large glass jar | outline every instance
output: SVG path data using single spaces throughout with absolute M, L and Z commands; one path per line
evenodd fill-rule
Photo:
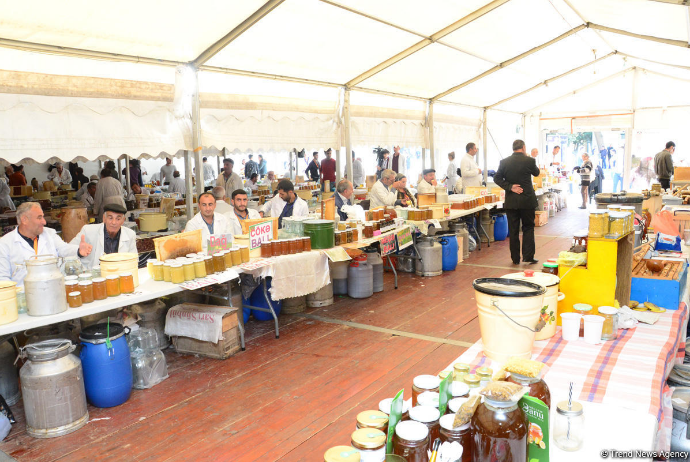
M 438 408 L 430 406 L 415 406 L 410 411 L 410 419 L 424 424 L 429 429 L 429 444 L 428 449 L 431 450 L 434 441 L 439 437 L 440 429 L 440 425 L 439 421 L 440 417 L 440 412 Z
M 121 293 L 125 294 L 134 293 L 134 281 L 132 273 L 125 272 L 120 274 L 120 289 Z
M 440 381 L 438 377 L 431 375 L 421 375 L 413 378 L 412 395 L 412 407 L 417 406 L 418 402 L 418 396 L 422 393 L 426 391 L 432 391 L 439 392 Z
M 608 210 L 591 210 L 589 216 L 589 237 L 594 238 L 604 238 L 608 234 L 609 222 Z
M 82 303 L 91 303 L 94 301 L 93 286 L 93 281 L 81 281 L 78 285 L 78 289 L 81 294 L 82 299 Z
M 429 443 L 429 431 L 426 425 L 412 420 L 398 422 L 396 426 L 393 441 L 393 453 L 401 456 L 405 458 L 407 462 L 428 462 L 427 450 Z
M 92 279 L 93 291 L 93 295 L 95 300 L 103 300 L 108 297 L 106 285 L 106 279 L 102 277 Z
M 455 414 L 448 414 L 440 418 L 440 429 L 439 436 L 442 442 L 458 442 L 463 448 L 463 450 L 461 462 L 472 462 L 472 448 L 473 440 L 469 422 L 464 425 L 457 428 L 453 428 L 453 424 L 455 419 Z
M 522 409 L 518 406 L 516 401 L 500 402 L 485 398 L 484 402 L 480 404 L 472 418 L 470 428 L 473 434 L 473 442 L 472 449 L 474 462 L 492 462 L 496 461 L 509 462 L 527 462 L 529 422 Z
M 624 212 L 609 212 L 609 233 L 607 237 L 616 238 L 621 237 L 627 233 L 627 225 L 626 218 L 628 214 Z
M 358 429 L 351 434 L 351 441 L 352 447 L 359 450 L 361 459 L 366 462 L 385 462 L 387 435 L 380 430 L 372 429 Z
M 106 277 L 106 287 L 107 293 L 109 297 L 119 296 L 121 292 L 120 289 L 120 277 L 117 275 L 111 275 Z
M 507 380 L 507 381 L 522 385 L 530 389 L 529 396 L 539 399 L 545 403 L 550 410 L 551 400 L 550 391 L 546 383 L 543 379 L 529 377 L 511 372 Z
M 552 426 L 552 440 L 559 449 L 566 451 L 576 451 L 582 447 L 584 436 L 584 419 L 583 408 L 580 403 L 573 401 L 569 406 L 567 401 L 562 401 L 557 404 L 557 409 Z
M 67 276 L 80 274 L 83 270 L 82 264 L 77 256 L 73 256 L 71 257 L 66 257 L 64 263 L 64 274 Z

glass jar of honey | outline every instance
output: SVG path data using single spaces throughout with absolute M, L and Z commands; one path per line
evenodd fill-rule
M 108 297 L 106 285 L 106 279 L 102 277 L 92 279 L 92 288 L 94 300 L 103 300 Z
M 546 404 L 546 405 L 550 410 L 550 391 L 546 383 L 543 379 L 536 377 L 529 377 L 511 372 L 509 378 L 508 376 L 507 381 L 519 384 L 529 388 L 529 396 L 539 399 Z
M 233 266 L 237 266 L 241 264 L 242 262 L 241 251 L 239 247 L 233 247 L 230 249 L 232 262 Z
M 242 262 L 242 263 L 246 263 L 250 261 L 250 252 L 249 247 L 245 245 L 240 245 L 242 246 L 239 246 L 241 254 Z
M 487 385 L 491 381 L 493 374 L 493 370 L 490 368 L 486 367 L 483 367 L 479 368 L 475 371 L 480 380 L 480 386 L 483 387 Z
M 233 265 L 232 255 L 230 251 L 231 250 L 226 250 L 222 252 L 225 260 L 225 264 L 226 268 L 231 268 Z
M 324 455 L 324 462 L 360 462 L 362 461 L 359 450 L 353 448 L 348 446 L 336 446 L 327 450 Z
M 175 284 L 179 284 L 185 282 L 184 271 L 181 263 L 171 263 L 171 282 Z
M 334 244 L 337 246 L 341 244 L 341 232 L 337 231 L 336 230 L 335 235 Z
M 356 429 L 369 428 L 378 429 L 385 432 L 387 431 L 388 423 L 388 415 L 378 410 L 367 410 L 359 413 L 356 417 Z
M 150 277 L 152 278 L 154 277 L 153 272 L 153 264 L 158 260 L 150 259 L 148 260 L 147 261 L 147 270 Z
M 307 252 L 312 250 L 311 242 L 311 238 L 309 237 L 303 237 L 302 240 L 302 251 Z
M 72 308 L 77 308 L 82 306 L 82 300 L 81 293 L 78 291 L 74 291 L 67 294 L 68 307 Z
M 191 259 L 186 259 L 182 264 L 184 276 L 185 281 L 192 281 L 195 277 L 195 272 L 193 262 Z M 222 257 L 222 253 L 218 254 L 221 255 L 221 259 Z
M 387 415 L 390 415 L 393 398 L 387 398 L 379 401 L 379 410 Z M 409 401 L 402 401 L 402 413 L 401 420 L 409 420 L 409 411 L 411 406 Z
M 351 243 L 353 242 L 353 238 L 354 234 L 352 229 L 348 229 L 346 232 L 347 238 L 347 243 Z
M 93 287 L 93 283 L 90 279 L 89 281 L 80 281 L 78 285 L 79 292 L 81 292 L 82 303 L 92 303 L 94 300 Z
M 454 373 L 454 381 L 459 382 L 464 382 L 464 376 L 470 373 L 470 365 L 463 363 L 456 363 L 453 365 Z
M 418 396 L 423 392 L 428 391 L 432 391 L 439 392 L 440 381 L 437 376 L 429 375 L 421 375 L 413 378 L 412 395 L 412 407 L 417 406 L 418 402 Z
M 272 256 L 272 246 L 270 242 L 266 241 L 261 243 L 261 257 L 264 258 L 268 258 Z
M 89 271 L 88 273 L 84 272 L 86 273 L 80 273 L 78 276 L 78 280 L 80 281 L 87 280 L 91 280 L 92 276 L 92 275 Z
M 298 246 L 299 244 L 298 239 L 293 238 L 288 240 L 288 254 L 294 254 L 299 253 L 298 250 Z
M 163 280 L 166 282 L 171 282 L 171 264 L 173 263 L 165 261 L 163 265 Z
M 431 391 L 426 391 L 419 394 L 417 398 L 418 406 L 429 406 L 438 408 L 439 404 L 439 393 Z
M 117 275 L 110 275 L 106 277 L 106 289 L 108 297 L 119 296 L 121 292 L 120 289 L 120 277 Z
M 463 379 L 465 383 L 469 386 L 470 389 L 479 388 L 481 384 L 481 379 L 475 374 L 466 374 Z
M 121 293 L 125 294 L 134 293 L 134 281 L 132 273 L 126 272 L 120 274 L 120 289 Z
M 164 277 L 163 270 L 163 263 L 159 261 L 155 261 L 153 265 L 153 279 L 156 281 L 162 281 Z
M 380 430 L 372 429 L 361 429 L 354 431 L 351 435 L 351 441 L 352 447 L 359 450 L 361 458 L 366 461 L 385 461 L 386 449 L 387 435 Z
M 203 258 L 206 274 L 209 275 L 214 274 L 215 270 L 214 268 L 212 256 L 207 255 L 203 257 Z
M 473 460 L 479 462 L 495 462 L 497 454 L 503 454 L 500 460 L 504 462 L 526 462 L 528 449 L 528 432 L 530 424 L 521 408 L 517 405 L 517 401 L 497 401 L 489 399 L 485 396 L 484 401 L 477 409 L 470 423 L 470 430 L 473 435 L 474 444 L 472 446 Z
M 359 231 L 357 227 L 353 227 L 355 228 L 352 228 L 352 236 L 353 242 L 355 242 L 359 241 Z
M 396 426 L 393 441 L 393 453 L 403 457 L 408 462 L 428 462 L 427 449 L 429 445 L 429 431 L 426 425 L 413 420 L 399 422 Z
M 66 294 L 69 294 L 70 292 L 77 291 L 78 289 L 78 280 L 75 275 L 74 279 L 66 280 L 65 282 L 65 286 Z
M 456 428 L 453 427 L 455 416 L 454 414 L 448 414 L 440 418 L 440 429 L 439 436 L 442 442 L 457 442 L 462 446 L 463 450 L 461 462 L 472 462 L 472 434 L 470 430 L 470 422 Z
M 222 254 L 218 253 L 217 253 L 213 255 L 214 272 L 219 273 L 225 271 L 225 260 Z
M 410 419 L 424 424 L 429 429 L 429 444 L 428 449 L 431 450 L 434 440 L 439 437 L 440 429 L 440 425 L 439 421 L 440 417 L 440 413 L 439 409 L 431 406 L 415 406 L 410 411 Z
M 373 236 L 373 230 L 374 232 L 373 224 L 366 224 L 364 228 L 364 237 L 367 238 L 372 238 Z
M 290 254 L 290 240 L 286 239 L 280 241 L 281 243 L 281 255 L 286 255 Z
M 193 264 L 194 264 L 195 277 L 198 278 L 202 278 L 206 277 L 206 267 L 203 258 L 201 258 L 197 256 L 194 260 Z

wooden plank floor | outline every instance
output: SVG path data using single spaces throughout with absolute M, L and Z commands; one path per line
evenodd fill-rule
M 405 273 L 399 275 L 400 290 L 394 290 L 392 272 L 385 275 L 385 291 L 363 301 L 338 296 L 332 306 L 310 309 L 303 315 L 281 315 L 281 339 L 274 338 L 271 322 L 250 321 L 247 325 L 247 350 L 223 362 L 166 351 L 170 378 L 150 390 L 134 390 L 128 402 L 116 408 L 100 409 L 89 406 L 90 422 L 74 434 L 48 440 L 31 439 L 25 432 L 22 403 L 12 407 L 18 422 L 0 449 L 18 461 L 218 461 L 318 461 L 327 448 L 340 444 L 348 445 L 357 412 L 377 408 L 377 402 L 403 388 L 410 397 L 412 377 L 423 373 L 436 374 L 464 352 L 465 346 L 479 340 L 480 336 L 471 281 L 479 277 L 496 277 L 519 269 L 510 262 L 507 240 L 483 247 L 455 270 L 433 278 L 421 278 Z M 587 226 L 586 212 L 571 206 L 536 232 L 537 258 L 543 261 L 569 247 L 573 231 Z M 397 330 L 396 335 L 379 329 Z

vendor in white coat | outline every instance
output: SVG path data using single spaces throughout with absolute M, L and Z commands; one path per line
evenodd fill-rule
M 36 202 L 25 202 L 18 207 L 16 215 L 18 226 L 11 232 L 0 238 L 0 280 L 12 280 L 21 286 L 27 273 L 25 265 L 25 261 L 37 255 L 49 255 L 63 257 L 72 256 L 87 257 L 92 250 L 92 245 L 86 242 L 83 238 L 75 244 L 67 244 L 57 235 L 55 230 L 45 227 L 46 223 L 41 205 Z
M 449 163 L 447 169 L 447 174 L 445 179 L 447 188 L 450 194 L 452 194 L 458 177 L 457 174 L 457 168 L 455 162 L 455 153 L 451 151 L 448 155 Z
M 188 221 L 185 227 L 185 232 L 201 229 L 202 233 L 202 246 L 205 252 L 211 235 L 222 235 L 232 233 L 231 228 L 227 218 L 223 215 L 215 212 L 216 204 L 216 200 L 211 192 L 205 192 L 200 195 L 198 201 L 200 212 L 195 215 L 192 219 Z
M 216 200 L 216 204 L 215 213 L 219 213 L 228 217 L 228 214 L 233 212 L 233 207 L 226 202 L 224 198 L 226 194 L 224 187 L 220 186 L 214 186 L 211 191 L 212 194 Z
M 401 181 L 395 181 L 396 173 L 390 169 L 384 169 L 381 175 L 381 178 L 374 183 L 369 194 L 370 205 L 370 209 L 375 207 L 401 205 L 407 205 L 397 198 L 397 189 L 403 186 Z
M 93 247 L 90 254 L 81 258 L 81 262 L 84 267 L 89 270 L 95 266 L 99 266 L 99 260 L 102 254 L 121 253 L 132 253 L 137 254 L 136 237 L 136 233 L 132 230 L 123 226 L 127 210 L 119 204 L 108 204 L 104 206 L 103 222 L 99 224 L 94 224 L 84 225 L 80 231 L 72 240 L 69 244 L 78 244 L 84 237 L 86 242 Z
M 417 188 L 417 194 L 430 193 L 435 193 L 437 184 L 435 176 L 435 169 L 426 169 L 422 171 L 423 175 L 423 179 L 418 183 Z
M 15 206 L 10 196 L 10 188 L 6 179 L 4 177 L 0 179 L 0 213 L 6 208 L 12 211 L 15 211 Z
M 464 188 L 471 187 L 482 187 L 482 171 L 478 166 L 475 159 L 478 149 L 475 143 L 468 143 L 466 146 L 466 154 L 461 161 L 460 165 Z
M 289 179 L 284 179 L 279 182 L 277 189 L 280 201 L 273 199 L 271 202 L 271 217 L 279 217 L 279 228 L 282 228 L 282 219 L 286 217 L 293 217 L 308 216 L 309 212 L 308 203 L 295 194 L 293 184 Z
M 247 193 L 244 189 L 237 189 L 232 194 L 232 204 L 233 210 L 225 215 L 228 219 L 233 235 L 239 235 L 243 234 L 241 222 L 248 219 L 257 219 L 261 218 L 259 212 L 253 209 L 247 209 L 248 198 Z
M 63 168 L 62 162 L 57 162 L 54 169 L 48 174 L 47 179 L 54 182 L 58 186 L 67 184 L 71 185 L 72 179 L 70 172 Z

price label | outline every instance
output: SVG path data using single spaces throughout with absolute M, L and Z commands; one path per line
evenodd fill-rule
M 222 250 L 227 250 L 231 248 L 233 243 L 233 238 L 232 234 L 215 234 L 210 236 L 209 235 L 208 246 L 208 254 L 212 255 Z
M 273 236 L 273 221 L 265 221 L 267 222 L 260 223 L 253 225 L 249 226 L 249 245 L 251 251 L 260 247 L 262 242 L 267 242 L 271 240 Z
M 385 236 L 380 240 L 381 250 L 381 255 L 384 256 L 389 254 L 395 251 L 396 237 L 395 233 L 392 233 Z
M 243 263 L 237 267 L 243 270 L 250 271 L 258 269 L 266 266 L 270 266 L 273 262 L 273 258 L 269 259 L 258 259 L 251 262 Z
M 412 232 L 411 227 L 407 226 L 397 231 L 396 236 L 397 243 L 398 247 L 398 251 L 408 247 L 413 244 Z

